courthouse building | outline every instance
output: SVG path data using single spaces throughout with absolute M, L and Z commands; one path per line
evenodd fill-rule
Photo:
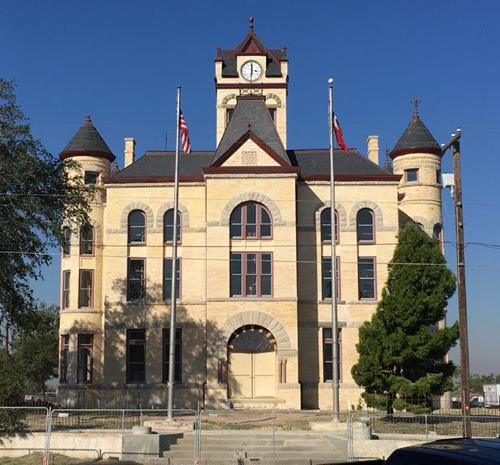
M 216 149 L 180 154 L 179 229 L 173 232 L 174 151 L 157 150 L 136 155 L 134 138 L 125 138 L 125 166 L 114 165 L 115 156 L 88 117 L 59 157 L 79 161 L 86 182 L 97 185 L 89 224 L 78 230 L 67 228 L 61 263 L 60 377 L 59 401 L 78 404 L 165 406 L 167 389 L 170 295 L 172 284 L 178 288 L 175 373 L 175 406 L 180 407 L 231 405 L 235 408 L 332 408 L 331 258 L 330 224 L 334 207 L 336 234 L 341 408 L 358 403 L 362 389 L 354 383 L 350 370 L 357 359 L 358 328 L 375 312 L 385 282 L 399 229 L 409 220 L 419 224 L 430 235 L 440 235 L 442 219 L 440 174 L 442 151 L 416 112 L 385 163 L 380 162 L 377 136 L 368 136 L 367 156 L 354 148 L 347 153 L 335 149 L 336 205 L 329 205 L 329 149 L 290 148 L 287 144 L 288 61 L 286 48 L 270 49 L 251 30 L 235 49 L 218 49 L 215 57 Z M 172 238 L 175 232 L 179 238 L 177 276 L 171 277 Z M 199 109 L 209 114 L 213 109 Z

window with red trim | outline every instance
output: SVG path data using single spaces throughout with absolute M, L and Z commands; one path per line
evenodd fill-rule
M 94 255 L 94 228 L 88 224 L 83 226 L 80 230 L 80 255 Z
M 93 305 L 93 288 L 94 270 L 80 270 L 79 279 L 79 300 L 78 302 L 79 308 L 91 308 Z
M 331 299 L 332 295 L 332 276 L 331 261 L 331 257 L 322 257 L 322 300 Z M 336 265 L 335 273 L 336 295 L 338 301 L 340 294 L 340 274 L 339 257 L 337 256 L 335 261 Z
M 78 363 L 77 382 L 80 384 L 88 384 L 92 383 L 93 375 L 93 334 L 78 334 Z
M 358 291 L 360 300 L 367 299 L 376 299 L 376 276 L 375 257 L 358 257 Z
M 128 217 L 128 244 L 141 243 L 145 243 L 146 237 L 146 214 L 141 210 L 133 210 Z
M 230 282 L 230 293 L 231 297 L 253 297 L 272 296 L 272 253 L 230 253 L 230 269 L 231 273 Z
M 165 212 L 164 217 L 164 243 L 173 243 L 174 217 L 174 209 L 170 209 Z M 181 240 L 181 216 L 179 212 L 177 214 L 177 242 L 179 243 Z
M 320 219 L 321 221 L 321 242 L 331 242 L 331 208 L 325 208 L 321 213 Z M 340 242 L 339 241 L 339 219 L 338 212 L 339 211 L 335 210 L 335 235 L 336 243 Z
M 59 381 L 62 383 L 66 383 L 68 380 L 68 358 L 70 338 L 69 334 L 60 336 L 60 366 Z
M 261 204 L 253 202 L 249 202 L 240 205 L 232 212 L 230 220 L 230 237 L 237 239 L 268 239 L 272 237 L 272 220 L 269 211 Z

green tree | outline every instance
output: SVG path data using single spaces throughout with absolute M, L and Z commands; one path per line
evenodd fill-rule
M 438 323 L 444 319 L 448 299 L 453 295 L 455 288 L 454 276 L 447 267 L 437 240 L 431 238 L 414 224 L 409 224 L 398 234 L 398 243 L 389 267 L 389 276 L 377 309 L 370 321 L 360 327 L 358 348 L 359 360 L 351 369 L 355 382 L 366 390 L 363 395 L 369 407 L 386 407 L 390 414 L 394 409 L 421 412 L 430 408 L 431 397 L 440 395 L 453 388 L 452 378 L 454 370 L 453 362 L 445 360 L 446 354 L 458 339 L 458 324 L 445 328 L 438 328 Z
M 9 348 L 8 340 L 9 330 L 20 328 L 28 325 L 31 313 L 35 310 L 36 304 L 29 282 L 40 277 L 40 267 L 51 263 L 51 248 L 59 245 L 62 240 L 62 220 L 69 221 L 76 227 L 88 220 L 89 203 L 93 195 L 93 188 L 84 185 L 82 176 L 71 177 L 71 183 L 66 170 L 78 167 L 74 161 L 64 162 L 47 152 L 39 140 L 33 137 L 30 126 L 16 101 L 13 82 L 0 79 L 0 216 L 2 223 L 0 230 L 0 344 L 5 348 Z
M 17 334 L 13 342 L 13 348 L 12 352 L 16 366 L 24 379 L 24 390 L 39 393 L 45 393 L 45 383 L 51 378 L 57 375 L 58 361 L 58 340 L 59 308 L 54 305 L 49 307 L 41 306 L 32 315 L 29 328 L 22 328 Z

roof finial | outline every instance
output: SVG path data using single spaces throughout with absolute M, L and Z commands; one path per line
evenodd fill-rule
M 420 101 L 416 96 L 415 98 L 411 100 L 411 102 L 414 107 L 414 116 L 418 116 L 418 112 L 419 108 L 421 102 Z
M 254 18 L 252 15 L 249 20 L 249 24 L 250 30 L 252 33 L 254 29 Z

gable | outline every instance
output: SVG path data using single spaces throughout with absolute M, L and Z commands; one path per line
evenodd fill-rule
M 275 159 L 253 140 L 249 138 L 233 153 L 220 165 L 225 167 L 232 166 L 230 167 L 241 166 L 281 166 Z

